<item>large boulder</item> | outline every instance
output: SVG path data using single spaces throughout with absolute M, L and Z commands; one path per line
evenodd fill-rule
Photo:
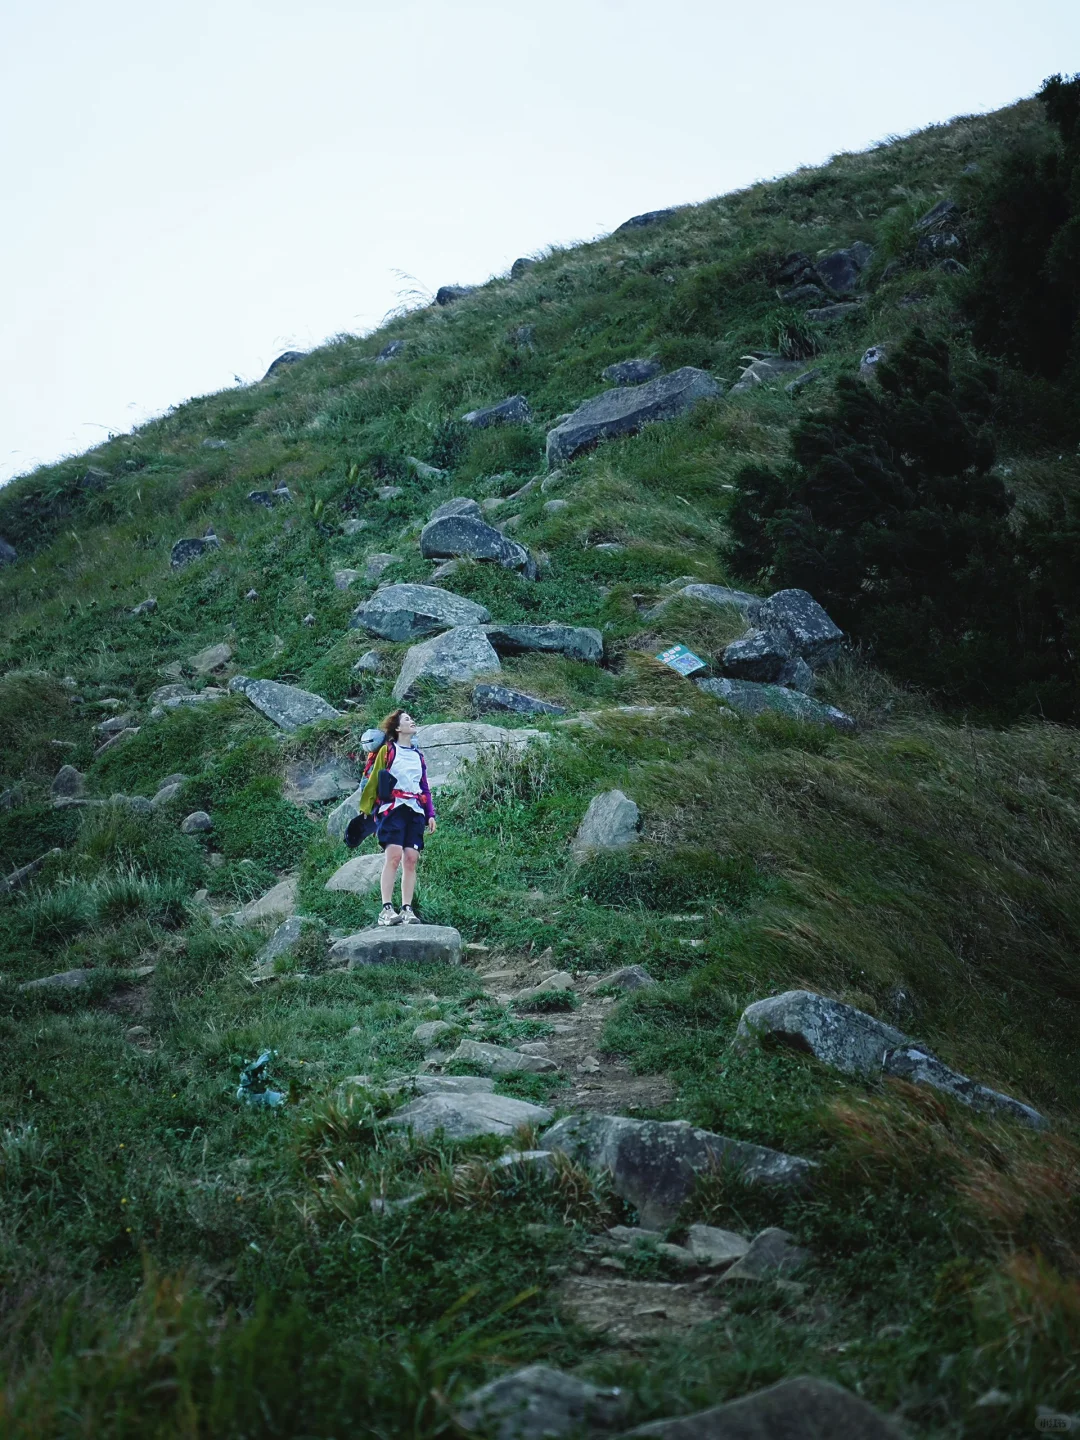
M 620 990 L 628 993 L 642 989 L 653 987 L 658 983 L 644 967 L 638 964 L 632 964 L 602 975 L 588 987 L 589 993 L 610 989 Z
M 599 440 L 635 433 L 645 424 L 674 418 L 691 410 L 700 400 L 715 398 L 722 393 L 720 385 L 705 371 L 691 367 L 685 367 L 637 386 L 615 388 L 590 399 L 547 434 L 547 462 L 552 469 Z
M 350 793 L 356 788 L 357 778 L 350 763 L 342 760 L 329 760 L 317 765 L 302 761 L 294 762 L 286 766 L 284 794 L 292 802 L 312 805 L 326 802 Z
M 788 589 L 776 592 L 760 605 L 756 618 L 756 625 L 763 630 L 789 634 L 791 645 L 791 653 L 799 655 L 815 666 L 827 663 L 839 654 L 843 633 L 823 608 L 807 591 L 800 589 Z
M 728 645 L 724 650 L 722 663 L 725 674 L 737 678 L 766 683 L 778 681 L 785 666 L 792 657 L 792 643 L 787 631 L 756 631 Z
M 905 1432 L 863 1399 L 826 1380 L 809 1377 L 788 1379 L 734 1401 L 694 1414 L 651 1422 L 624 1433 L 620 1440 L 647 1440 L 759 1440 L 904 1440 Z
M 598 794 L 591 800 L 572 843 L 573 855 L 580 861 L 597 851 L 623 849 L 637 843 L 640 824 L 640 812 L 637 805 L 619 789 Z
M 18 558 L 17 552 L 14 546 L 2 538 L 0 538 L 0 568 L 15 563 Z
M 476 758 L 482 751 L 507 745 L 518 751 L 534 740 L 546 740 L 543 732 L 529 728 L 508 728 L 477 722 L 447 722 L 422 726 L 417 730 L 416 743 L 424 753 L 430 786 L 434 789 L 451 782 L 463 764 Z
M 384 639 L 400 643 L 437 633 L 458 626 L 478 626 L 490 620 L 490 614 L 483 605 L 434 586 L 410 583 L 384 585 L 356 608 L 349 622 L 349 628 L 361 628 Z
M 373 964 L 428 963 L 438 962 L 456 965 L 460 963 L 462 944 L 460 933 L 453 927 L 419 924 L 391 927 L 374 927 L 337 940 L 330 949 L 331 961 L 347 963 L 350 969 Z
M 270 365 L 263 378 L 264 380 L 279 374 L 290 366 L 305 358 L 304 352 L 289 350 L 278 356 Z
M 557 1440 L 615 1426 L 628 1410 L 629 1397 L 618 1388 L 601 1388 L 538 1363 L 498 1377 L 468 1395 L 457 1410 L 457 1425 L 468 1431 L 479 1431 L 493 1440 Z
M 511 1136 L 523 1125 L 536 1126 L 547 1124 L 551 1118 L 551 1111 L 541 1106 L 517 1099 L 492 1093 L 448 1093 L 438 1091 L 413 1100 L 390 1118 L 390 1125 L 410 1129 L 414 1135 L 431 1136 L 440 1131 L 449 1139 L 460 1140 L 485 1135 Z
M 873 256 L 873 249 L 864 242 L 857 242 L 851 246 L 835 251 L 816 262 L 815 268 L 817 273 L 833 293 L 845 296 L 855 291 L 865 270 Z
M 561 653 L 569 658 L 590 663 L 599 663 L 603 657 L 603 637 L 598 629 L 550 622 L 542 624 L 485 625 L 485 632 L 490 642 L 500 655 L 513 655 L 532 652 Z
M 740 713 L 750 716 L 757 716 L 770 711 L 815 724 L 827 725 L 844 732 L 854 732 L 858 727 L 854 718 L 834 707 L 815 700 L 796 690 L 789 689 L 777 684 L 765 684 L 731 678 L 695 679 L 700 689 Z
M 480 561 L 492 561 L 506 568 L 524 570 L 530 578 L 535 578 L 536 566 L 527 549 L 475 515 L 458 513 L 431 520 L 422 528 L 420 539 L 421 555 L 430 559 L 465 557 Z
M 291 733 L 303 726 L 325 719 L 337 718 L 341 713 L 321 697 L 297 687 L 268 680 L 254 680 L 244 676 L 235 676 L 230 682 L 228 687 L 231 692 L 243 694 L 253 706 L 284 731 Z
M 85 775 L 70 764 L 64 764 L 52 780 L 50 788 L 51 794 L 55 797 L 75 797 L 80 796 L 84 793 L 85 783 Z
M 544 1149 L 562 1151 L 572 1159 L 591 1168 L 610 1172 L 615 1193 L 638 1210 L 643 1226 L 661 1228 L 672 1224 L 695 1185 L 699 1172 L 722 1166 L 737 1167 L 744 1182 L 795 1190 L 808 1184 L 813 1168 L 811 1162 L 747 1142 L 737 1141 L 697 1128 L 684 1121 L 665 1122 L 585 1113 L 563 1118 L 541 1138 Z
M 468 1039 L 462 1041 L 457 1048 L 448 1058 L 448 1062 L 466 1063 L 491 1076 L 502 1076 L 515 1073 L 539 1073 L 557 1071 L 557 1063 L 543 1055 L 532 1055 L 497 1045 Z
M 740 1048 L 759 1040 L 765 1040 L 812 1054 L 824 1063 L 850 1076 L 867 1077 L 879 1075 L 886 1055 L 907 1039 L 900 1031 L 846 1004 L 805 990 L 793 990 L 755 1002 L 743 1010 L 734 1041 Z
M 614 386 L 638 385 L 649 381 L 660 373 L 661 367 L 658 361 L 639 359 L 629 359 L 610 365 L 603 370 L 601 378 Z
M 426 681 L 442 686 L 470 681 L 481 675 L 502 669 L 498 657 L 481 629 L 474 625 L 460 625 L 410 648 L 406 654 L 392 692 L 395 699 L 405 702 L 419 683 Z
M 219 542 L 215 534 L 202 537 L 191 537 L 178 540 L 173 544 L 170 554 L 170 567 L 175 570 L 180 570 L 201 557 L 208 551 L 219 547 Z
M 531 413 L 526 398 L 521 395 L 514 395 L 491 407 L 470 411 L 462 417 L 462 421 L 473 428 L 482 429 L 495 425 L 512 423 L 517 424 L 528 424 L 531 420 Z
M 472 691 L 473 704 L 480 713 L 496 711 L 528 715 L 537 714 L 565 715 L 566 711 L 564 707 L 498 684 L 477 684 Z

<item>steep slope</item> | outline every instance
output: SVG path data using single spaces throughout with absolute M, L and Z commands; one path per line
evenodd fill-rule
M 276 367 L 261 384 L 189 402 L 144 429 L 14 483 L 0 494 L 0 533 L 20 557 L 0 571 L 3 872 L 44 860 L 0 901 L 0 1008 L 2 1361 L 12 1434 L 335 1434 L 444 1434 L 452 1402 L 507 1361 L 553 1365 L 629 1391 L 625 1423 L 699 1409 L 800 1373 L 839 1381 L 924 1435 L 1017 1434 L 1042 1407 L 1076 1408 L 1077 1270 L 1074 1029 L 1078 1012 L 1080 804 L 1076 731 L 1042 722 L 1000 729 L 942 713 L 848 651 L 820 671 L 814 696 L 856 719 L 855 734 L 781 713 L 742 715 L 655 658 L 681 642 L 719 669 L 745 615 L 684 593 L 687 584 L 732 585 L 726 516 L 744 466 L 785 460 L 789 434 L 875 346 L 894 350 L 917 328 L 969 352 L 957 268 L 920 249 L 916 221 L 945 197 L 974 206 L 982 168 L 1044 121 L 1030 104 L 961 121 L 620 231 Z M 443 791 L 418 895 L 424 920 L 461 931 L 466 964 L 341 969 L 327 945 L 374 920 L 372 895 L 325 887 L 350 856 L 326 820 L 355 781 L 360 731 L 389 710 L 408 640 L 349 621 L 379 586 L 433 582 L 507 626 L 560 623 L 601 633 L 603 662 L 496 641 L 500 668 L 478 678 L 540 697 L 565 713 L 479 715 L 472 683 L 420 684 L 407 699 L 426 726 L 479 720 L 548 737 L 484 754 Z M 477 1073 L 477 1057 L 429 1061 L 433 1021 L 452 1039 L 531 1048 L 540 1065 L 498 1079 L 497 1092 L 555 1111 L 682 1121 L 820 1164 L 804 1194 L 755 1189 L 720 1166 L 704 1174 L 665 1234 L 682 1243 L 694 1221 L 749 1234 L 782 1224 L 811 1255 L 798 1277 L 722 1286 L 691 1254 L 606 1234 L 648 1210 L 599 1174 L 559 1161 L 551 1173 L 495 1162 L 515 1137 L 400 1137 L 384 1085 L 421 1067 Z M 827 994 L 899 1029 L 961 1072 L 1038 1108 L 1051 1123 L 1039 1133 L 896 1079 L 854 1076 L 784 1047 L 730 1045 L 746 1005 L 787 989 Z M 608 385 L 603 369 L 630 358 L 709 372 L 727 393 L 547 467 L 547 432 Z M 465 497 L 535 560 L 537 572 L 423 554 L 422 527 L 450 497 Z M 1076 463 L 1003 422 L 998 444 L 1013 487 L 1035 497 L 1071 491 Z M 638 842 L 577 863 L 570 845 L 592 797 L 615 789 L 640 807 Z M 253 704 L 257 679 L 299 686 L 342 713 L 285 731 Z M 237 909 L 289 881 L 301 937 L 275 964 L 257 959 L 281 914 L 234 923 Z M 241 1068 L 266 1048 L 289 1103 L 280 1111 L 246 1108 L 235 1097 Z M 641 965 L 659 984 L 606 996 L 594 984 L 624 965 Z M 460 418 L 516 395 L 528 405 L 487 426 Z M 817 277 L 783 272 L 798 251 Z M 20 988 L 71 971 L 75 985 Z

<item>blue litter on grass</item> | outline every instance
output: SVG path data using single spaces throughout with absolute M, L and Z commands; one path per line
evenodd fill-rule
M 242 1070 L 236 1094 L 237 1100 L 247 1104 L 253 1108 L 275 1108 L 284 1104 L 286 1097 L 285 1093 L 268 1087 L 268 1072 L 271 1062 L 276 1056 L 276 1051 L 266 1050 Z
M 681 674 L 686 676 L 694 673 L 698 670 L 707 668 L 707 663 L 682 644 L 677 644 L 660 653 L 656 658 Z

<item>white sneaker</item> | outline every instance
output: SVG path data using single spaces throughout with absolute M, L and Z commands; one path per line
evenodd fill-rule
M 415 913 L 411 905 L 403 905 L 399 919 L 401 924 L 418 924 L 422 923 L 419 916 Z
M 397 925 L 402 922 L 403 916 L 398 914 L 395 910 L 392 902 L 385 902 L 382 907 L 377 919 L 377 925 L 381 927 Z

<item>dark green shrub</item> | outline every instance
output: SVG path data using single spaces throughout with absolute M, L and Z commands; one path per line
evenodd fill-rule
M 746 856 L 724 855 L 691 847 L 666 848 L 641 844 L 629 850 L 600 853 L 576 871 L 572 888 L 600 904 L 615 907 L 641 907 L 659 911 L 674 911 L 707 901 L 720 903 L 729 908 L 741 908 L 764 887 L 764 878 Z

